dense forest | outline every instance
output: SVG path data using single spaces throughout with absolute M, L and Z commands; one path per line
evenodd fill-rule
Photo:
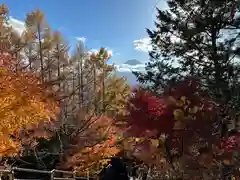
M 44 13 L 38 9 L 34 10 L 26 15 L 24 33 L 18 34 L 9 23 L 9 9 L 4 3 L 0 7 L 0 102 L 0 148 L 1 164 L 7 168 L 15 167 L 47 170 L 58 169 L 76 171 L 79 176 L 85 176 L 87 171 L 91 176 L 97 176 L 102 169 L 108 164 L 110 158 L 116 156 L 122 158 L 129 167 L 138 166 L 138 173 L 145 172 L 150 179 L 203 180 L 223 180 L 240 178 L 240 122 L 239 117 L 240 103 L 240 68 L 238 59 L 240 54 L 239 43 L 240 20 L 238 16 L 239 5 L 237 0 L 228 1 L 224 0 L 167 0 L 168 10 L 157 9 L 157 15 L 154 30 L 146 29 L 151 41 L 152 49 L 149 53 L 149 61 L 146 65 L 144 72 L 132 72 L 136 75 L 139 85 L 132 87 L 125 78 L 116 75 L 116 67 L 107 62 L 112 56 L 105 48 L 101 48 L 96 52 L 89 51 L 81 41 L 77 44 L 73 53 L 69 51 L 70 45 L 64 38 L 59 31 L 53 31 L 48 23 Z

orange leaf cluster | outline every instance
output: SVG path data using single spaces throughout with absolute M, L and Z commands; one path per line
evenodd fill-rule
M 92 171 L 89 173 L 93 174 L 99 170 L 100 168 L 101 170 L 101 165 L 105 164 L 108 160 L 111 157 L 117 155 L 120 151 L 120 149 L 119 148 L 115 146 L 116 140 L 116 138 L 114 137 L 112 138 L 107 140 L 101 143 L 97 144 L 93 146 L 84 148 L 76 154 L 75 154 L 70 158 L 68 160 L 67 164 L 67 168 L 72 167 L 74 167 L 76 169 L 80 172 L 86 172 L 86 170 Z
M 0 115 L 1 119 L 0 124 L 0 155 L 9 155 L 14 153 L 18 151 L 19 144 L 18 144 L 8 137 L 11 134 L 15 134 L 23 128 L 27 129 L 34 125 L 44 121 L 49 121 L 55 118 L 58 111 L 57 105 L 55 101 L 46 93 L 44 88 L 36 76 L 32 72 L 16 71 L 12 68 L 11 63 L 14 60 L 9 57 L 11 56 L 1 55 L 0 58 L 0 100 L 1 104 L 0 111 Z
M 87 138 L 83 138 L 79 134 L 77 149 L 73 155 L 66 157 L 66 162 L 61 167 L 68 169 L 73 167 L 80 172 L 86 172 L 86 170 L 91 170 L 90 174 L 94 174 L 101 169 L 101 165 L 105 164 L 109 158 L 116 155 L 120 152 L 120 148 L 116 144 L 118 140 L 117 133 L 119 133 L 118 129 L 113 125 L 113 120 L 107 117 L 104 116 L 100 117 L 95 117 L 91 118 L 91 124 L 84 135 Z

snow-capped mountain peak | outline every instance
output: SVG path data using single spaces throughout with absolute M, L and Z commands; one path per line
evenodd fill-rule
M 146 64 L 144 64 L 139 61 L 135 59 L 131 59 L 133 60 L 129 60 L 122 64 L 116 65 L 117 70 L 117 74 L 120 76 L 123 76 L 127 78 L 131 85 L 132 84 L 136 84 L 136 78 L 133 74 L 132 72 L 135 71 L 144 71 L 145 65 Z
M 133 59 L 126 61 L 124 64 L 130 65 L 135 66 L 133 65 L 143 64 L 141 62 L 135 59 Z
M 136 71 L 140 71 L 144 70 L 145 65 L 139 61 L 134 59 L 133 60 L 129 60 L 122 64 L 116 65 L 118 71 L 121 72 L 129 72 Z

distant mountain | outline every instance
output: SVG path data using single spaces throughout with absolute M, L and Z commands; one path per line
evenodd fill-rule
M 137 65 L 142 64 L 141 62 L 135 59 L 131 59 L 133 60 L 129 60 L 124 63 L 125 64 L 133 66 Z
M 118 65 L 116 65 L 117 69 L 117 75 L 122 77 L 126 77 L 129 83 L 133 85 L 137 84 L 136 78 L 135 75 L 133 75 L 132 71 L 143 71 L 145 65 L 139 61 L 135 59 L 130 59 L 132 60 L 129 60 L 122 64 Z

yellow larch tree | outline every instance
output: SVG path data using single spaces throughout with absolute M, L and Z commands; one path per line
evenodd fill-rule
M 115 116 L 116 115 L 122 115 L 126 113 L 126 105 L 129 98 L 131 94 L 131 88 L 129 84 L 126 79 L 127 78 L 121 77 L 119 77 L 113 74 L 113 75 L 110 76 L 106 78 L 105 83 L 105 92 L 104 97 L 105 95 L 104 101 L 105 107 L 105 111 L 107 115 Z
M 34 67 L 40 71 L 41 81 L 44 82 L 45 80 L 45 69 L 44 71 L 45 66 L 44 51 L 44 46 L 43 41 L 45 37 L 43 36 L 47 35 L 48 37 L 49 28 L 50 28 L 47 23 L 44 13 L 39 9 L 35 9 L 35 10 L 27 14 L 25 22 L 26 30 L 26 34 L 29 34 L 31 38 L 32 36 L 34 41 L 30 42 L 36 45 L 37 45 L 37 54 L 39 58 L 32 62 L 30 62 L 38 66 Z
M 100 114 L 110 115 L 112 116 L 124 113 L 125 111 L 125 106 L 128 99 L 131 93 L 131 88 L 127 81 L 124 77 L 120 77 L 116 75 L 116 68 L 114 64 L 109 64 L 108 61 L 111 57 L 111 53 L 107 50 L 103 48 L 101 48 L 98 52 L 94 53 L 90 56 L 90 62 L 93 67 L 93 84 L 94 100 L 95 110 Z

